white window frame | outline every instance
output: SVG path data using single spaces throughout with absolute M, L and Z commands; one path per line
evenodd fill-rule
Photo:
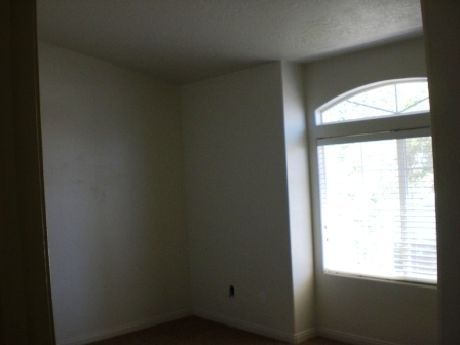
M 322 234 L 320 201 L 319 178 L 318 146 L 323 145 L 397 139 L 421 137 L 431 137 L 431 121 L 429 112 L 405 113 L 403 115 L 378 117 L 321 124 L 317 124 L 319 113 L 323 110 L 343 101 L 343 100 L 366 90 L 393 83 L 421 81 L 428 81 L 425 77 L 386 80 L 364 85 L 343 93 L 316 109 L 310 129 L 310 151 L 313 211 L 313 223 L 318 246 L 315 250 L 319 259 L 322 274 L 335 276 L 382 281 L 392 283 L 415 285 L 436 288 L 437 282 L 413 279 L 414 280 L 402 280 L 341 272 L 325 269 L 323 263 L 323 238 Z

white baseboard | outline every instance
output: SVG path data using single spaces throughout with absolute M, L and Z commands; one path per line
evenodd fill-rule
M 171 321 L 177 319 L 191 315 L 190 310 L 183 309 L 178 311 L 157 315 L 150 319 L 128 323 L 111 328 L 102 330 L 88 334 L 68 338 L 57 342 L 57 345 L 83 345 L 102 340 L 114 337 L 133 332 L 152 327 L 160 323 Z
M 83 345 L 133 332 L 152 327 L 161 323 L 170 321 L 184 317 L 193 315 L 221 323 L 230 327 L 293 344 L 298 344 L 303 342 L 318 335 L 330 339 L 340 341 L 356 345 L 407 345 L 383 340 L 325 328 L 315 329 L 308 329 L 294 334 L 247 321 L 228 317 L 224 315 L 204 310 L 195 310 L 193 313 L 189 310 L 184 309 L 177 311 L 158 315 L 148 320 L 133 322 L 107 329 L 75 337 L 71 337 L 57 342 L 57 345 Z
M 259 335 L 293 344 L 297 344 L 316 335 L 313 329 L 306 330 L 295 334 L 267 327 L 266 326 L 235 318 L 231 318 L 224 315 L 204 310 L 195 310 L 193 314 L 202 318 L 222 323 L 230 327 L 238 329 Z
M 380 339 L 368 337 L 340 331 L 324 328 L 320 328 L 317 332 L 318 335 L 328 339 L 340 341 L 356 345 L 405 345 L 405 344 L 386 341 Z
M 298 344 L 303 342 L 316 336 L 317 336 L 317 333 L 315 329 L 311 328 L 300 332 L 297 332 L 294 336 L 293 342 L 294 344 Z

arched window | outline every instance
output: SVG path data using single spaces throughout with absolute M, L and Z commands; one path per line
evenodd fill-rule
M 391 80 L 368 85 L 354 89 L 343 94 L 319 108 L 316 113 L 316 124 L 322 124 L 337 123 L 349 121 L 404 115 L 408 115 L 429 112 L 429 101 L 428 86 L 426 78 L 408 78 L 410 79 Z
M 324 273 L 374 277 L 388 279 L 435 283 L 437 275 L 436 264 L 436 243 L 433 174 L 430 129 L 428 89 L 426 78 L 405 79 L 385 81 L 368 85 L 349 91 L 320 107 L 316 112 L 316 124 L 313 131 L 317 148 L 316 167 L 318 204 L 320 212 L 322 261 Z

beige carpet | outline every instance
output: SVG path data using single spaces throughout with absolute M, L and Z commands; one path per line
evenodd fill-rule
M 281 345 L 285 343 L 273 340 L 230 328 L 223 325 L 196 317 L 189 317 L 183 319 L 165 323 L 149 329 L 137 332 L 111 339 L 94 343 L 92 345 L 194 345 Z M 343 345 L 345 344 L 333 341 L 324 339 L 316 338 L 305 342 L 301 345 Z

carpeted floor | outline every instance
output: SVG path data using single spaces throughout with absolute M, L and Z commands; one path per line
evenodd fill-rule
M 282 345 L 284 343 L 230 328 L 223 325 L 196 317 L 190 317 L 166 323 L 165 323 L 149 329 L 137 332 L 111 339 L 91 344 L 93 345 Z M 324 339 L 316 338 L 302 343 L 302 345 L 344 345 L 346 344 Z

